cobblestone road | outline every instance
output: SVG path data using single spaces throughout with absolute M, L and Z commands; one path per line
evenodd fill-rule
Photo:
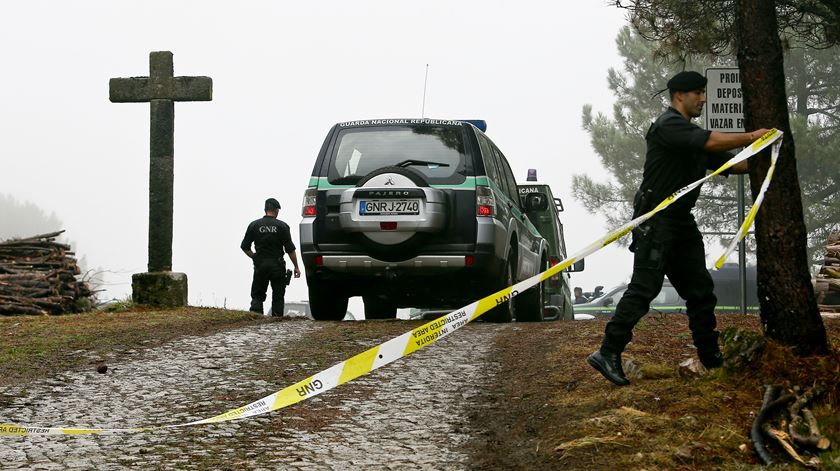
M 483 324 L 468 326 L 429 347 L 341 387 L 293 407 L 248 420 L 182 429 L 115 435 L 0 438 L 0 465 L 4 469 L 174 469 L 468 469 L 468 455 L 461 449 L 470 437 L 469 414 L 481 413 L 481 404 L 474 400 L 481 391 L 492 386 L 497 367 L 489 356 L 494 337 L 514 327 Z M 109 373 L 103 376 L 92 371 L 68 373 L 26 385 L 0 389 L 0 421 L 39 426 L 120 427 L 181 423 L 214 415 L 268 394 L 293 382 L 284 380 L 269 382 L 254 372 L 267 362 L 280 362 L 305 368 L 309 375 L 318 372 L 306 367 L 307 358 L 278 358 L 278 347 L 302 340 L 319 329 L 336 328 L 336 324 L 299 321 L 274 323 L 240 329 L 205 337 L 187 337 L 152 350 L 131 352 L 109 362 Z M 354 346 L 354 354 L 376 344 Z

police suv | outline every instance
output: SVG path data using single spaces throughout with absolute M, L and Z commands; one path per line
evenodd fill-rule
M 315 163 L 309 185 L 304 194 L 299 248 L 306 271 L 311 315 L 318 320 L 338 320 L 344 316 L 349 297 L 362 295 L 366 319 L 394 318 L 398 307 L 457 308 L 543 271 L 549 262 L 549 246 L 526 215 L 528 200 L 523 207 L 515 178 L 503 153 L 484 133 L 484 121 L 416 119 L 379 119 L 338 123 L 328 133 Z M 543 320 L 544 283 L 494 307 L 484 318 L 499 322 Z

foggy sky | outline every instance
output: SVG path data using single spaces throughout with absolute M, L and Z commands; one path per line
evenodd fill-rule
M 523 182 L 528 168 L 535 168 L 565 205 L 564 221 L 568 251 L 572 254 L 606 232 L 603 218 L 586 213 L 571 195 L 571 174 L 605 175 L 581 125 L 581 108 L 586 102 L 609 114 L 613 100 L 606 83 L 607 68 L 622 66 L 613 41 L 625 20 L 623 12 L 602 2 L 578 2 L 571 9 L 563 2 L 465 1 L 396 2 L 392 1 L 313 2 L 36 1 L 0 3 L 0 39 L 5 65 L 0 81 L 0 192 L 55 213 L 89 266 L 107 270 L 105 299 L 130 296 L 130 274 L 147 271 L 149 104 L 108 102 L 108 80 L 113 77 L 147 76 L 149 51 L 173 51 L 175 75 L 205 75 L 213 78 L 213 101 L 175 104 L 175 160 L 173 270 L 189 275 L 189 304 L 247 309 L 252 265 L 238 248 L 248 222 L 261 216 L 263 199 L 275 196 L 283 206 L 279 217 L 290 224 L 296 245 L 302 198 L 316 155 L 329 128 L 336 122 L 372 118 L 413 118 L 421 115 L 425 69 L 430 64 L 424 117 L 446 119 L 486 119 L 489 135 L 508 157 L 517 179 Z M 608 248 L 588 258 L 586 272 L 572 275 L 572 286 L 616 285 L 629 275 L 632 261 L 626 249 Z M 287 290 L 287 301 L 308 298 L 303 276 Z M 353 300 L 350 310 L 361 315 L 361 303 Z

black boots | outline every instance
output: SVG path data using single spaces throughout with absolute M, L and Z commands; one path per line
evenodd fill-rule
M 700 361 L 706 369 L 720 368 L 723 364 L 723 357 L 721 353 L 718 349 L 708 351 L 702 351 L 698 350 L 698 356 Z
M 587 362 L 607 379 L 617 385 L 622 386 L 631 383 L 625 376 L 623 371 L 620 354 L 618 353 L 603 353 L 600 349 L 587 357 Z
M 620 386 L 626 385 L 630 383 L 623 371 L 621 357 L 620 353 L 606 353 L 599 349 L 587 357 L 587 362 L 607 379 L 613 383 Z M 708 369 L 719 368 L 723 365 L 723 356 L 718 348 L 705 350 L 698 350 L 698 356 L 704 367 Z

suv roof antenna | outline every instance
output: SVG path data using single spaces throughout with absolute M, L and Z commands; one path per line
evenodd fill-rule
M 428 77 L 429 64 L 427 62 L 426 67 L 423 94 L 423 98 L 421 110 L 421 118 L 425 118 L 425 108 L 426 92 Z

